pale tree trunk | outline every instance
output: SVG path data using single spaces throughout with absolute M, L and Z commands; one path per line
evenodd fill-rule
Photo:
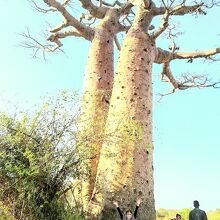
M 148 220 L 155 220 L 153 172 L 153 156 L 152 133 L 152 65 L 155 58 L 155 42 L 146 33 L 145 29 L 141 26 L 145 19 L 152 20 L 147 16 L 143 19 L 137 15 L 134 24 L 127 34 L 123 43 L 117 68 L 107 122 L 106 123 L 106 136 L 101 151 L 97 172 L 96 182 L 88 212 L 92 219 L 116 219 L 117 215 L 115 208 L 112 204 L 112 200 L 117 200 L 122 209 L 135 208 L 135 200 L 140 196 L 144 199 L 139 210 L 139 219 Z
M 95 29 L 95 33 L 89 52 L 87 65 L 85 75 L 84 87 L 80 121 L 79 123 L 80 131 L 78 139 L 78 147 L 82 162 L 82 167 L 86 173 L 85 180 L 80 181 L 80 180 L 75 181 L 76 185 L 75 195 L 78 201 L 83 207 L 84 211 L 91 197 L 94 186 L 94 184 L 96 173 L 97 163 L 99 159 L 99 154 L 103 139 L 103 134 L 109 106 L 110 99 L 112 91 L 113 77 L 114 73 L 113 66 L 113 42 L 118 23 L 117 18 L 115 14 L 116 10 L 109 10 L 104 18 Z

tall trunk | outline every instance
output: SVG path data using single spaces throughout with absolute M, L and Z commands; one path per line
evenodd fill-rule
M 99 154 L 103 139 L 103 133 L 108 112 L 110 99 L 112 91 L 113 77 L 114 72 L 113 67 L 113 40 L 117 27 L 116 16 L 112 16 L 111 11 L 110 11 L 95 29 L 95 35 L 91 45 L 88 57 L 88 61 L 86 70 L 82 104 L 80 122 L 79 124 L 80 130 L 78 141 L 78 148 L 82 159 L 82 165 L 81 165 L 87 174 L 85 180 L 81 181 L 76 181 L 76 193 L 76 197 L 85 209 L 91 197 L 94 186 L 95 179 L 98 160 L 99 160 Z
M 153 155 L 152 132 L 152 66 L 155 55 L 155 43 L 148 35 L 143 28 L 139 25 L 140 19 L 136 19 L 137 21 L 128 32 L 124 41 L 118 62 L 114 84 L 105 133 L 106 137 L 102 146 L 93 196 L 88 210 L 94 219 L 117 219 L 117 214 L 112 204 L 112 200 L 118 200 L 122 210 L 135 207 L 136 197 L 141 196 L 143 199 L 138 215 L 139 219 L 150 220 L 155 220 L 154 195 L 153 172 Z

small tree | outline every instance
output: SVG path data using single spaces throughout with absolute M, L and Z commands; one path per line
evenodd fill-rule
M 34 114 L 30 114 L 24 113 L 15 117 L 11 117 L 4 113 L 0 113 L 0 173 L 1 177 L 0 182 L 0 200 L 10 211 L 13 217 L 17 219 L 52 219 L 56 220 L 61 219 L 66 219 L 77 214 L 77 210 L 68 205 L 65 194 L 68 189 L 72 188 L 72 182 L 74 178 L 79 178 L 80 175 L 85 176 L 85 173 L 81 173 L 79 165 L 82 158 L 78 158 L 76 154 L 76 140 L 78 113 L 75 95 L 70 95 L 63 91 L 55 100 L 53 98 L 49 100 Z

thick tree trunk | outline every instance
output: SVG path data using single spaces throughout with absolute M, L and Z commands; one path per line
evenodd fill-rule
M 143 202 L 138 213 L 139 219 L 148 220 L 155 220 L 153 173 L 153 156 L 152 133 L 152 66 L 155 55 L 155 42 L 145 33 L 143 29 L 136 25 L 130 29 L 124 41 L 120 55 L 119 63 L 117 67 L 113 90 L 108 117 L 106 125 L 106 138 L 101 149 L 100 159 L 99 161 L 96 182 L 92 199 L 88 210 L 94 219 L 117 219 L 117 214 L 112 204 L 112 200 L 118 200 L 122 209 L 134 208 L 136 199 L 139 195 L 143 198 Z
M 76 181 L 77 186 L 76 189 L 76 198 L 80 198 L 80 202 L 85 210 L 91 197 L 94 186 L 95 179 L 98 160 L 99 160 L 99 154 L 103 139 L 104 129 L 107 116 L 112 89 L 114 71 L 113 68 L 113 41 L 117 26 L 116 16 L 110 12 L 114 13 L 114 11 L 110 11 L 95 29 L 95 35 L 91 45 L 88 57 L 88 61 L 86 70 L 82 104 L 80 122 L 79 124 L 80 128 L 78 143 L 82 162 L 82 166 L 86 173 L 88 173 L 84 181 Z

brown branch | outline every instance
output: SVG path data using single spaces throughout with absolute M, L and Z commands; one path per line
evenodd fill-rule
M 104 18 L 104 17 L 106 13 L 109 9 L 109 7 L 115 7 L 116 5 L 119 6 L 118 10 L 120 15 L 126 14 L 130 12 L 130 11 L 133 6 L 134 5 L 129 2 L 124 4 L 119 2 L 120 1 L 115 1 L 111 4 L 102 0 L 101 2 L 100 0 L 100 7 L 95 6 L 90 0 L 79 0 L 81 3 L 83 8 L 89 11 L 89 12 L 93 17 L 98 18 Z M 106 5 L 104 6 L 101 5 Z
M 57 38 L 58 39 L 63 38 L 70 36 L 82 37 L 84 36 L 80 35 L 82 34 L 74 30 L 67 30 L 69 31 L 58 32 L 49 36 L 47 39 L 48 40 L 51 42 L 55 42 Z
M 83 8 L 89 11 L 89 12 L 93 17 L 100 18 L 104 18 L 105 15 L 107 10 L 109 9 L 106 7 L 98 7 L 93 4 L 91 0 L 79 0 Z
M 170 14 L 168 10 L 167 9 L 161 21 L 160 27 L 152 33 L 152 37 L 155 38 L 156 38 L 162 34 L 168 26 L 169 24 L 168 22 Z
M 30 3 L 35 10 L 39 12 L 45 13 L 57 11 L 57 9 L 55 8 L 46 9 L 42 8 L 39 6 L 38 5 L 35 0 L 29 0 Z M 69 4 L 71 0 L 66 0 L 62 3 L 62 7 L 63 5 L 64 7 L 68 5 Z
M 220 83 L 220 81 L 214 82 L 214 83 L 209 79 L 208 79 L 206 75 L 198 75 L 184 74 L 186 75 L 182 75 L 182 82 L 180 82 L 179 87 L 178 89 L 183 90 L 190 88 L 203 88 L 207 87 L 220 88 L 220 87 L 216 86 L 217 85 Z
M 174 93 L 175 91 L 175 89 L 172 89 L 172 90 L 166 93 L 160 93 L 158 94 L 160 98 L 159 97 L 158 102 L 160 102 L 164 96 L 170 95 Z
M 200 51 L 186 52 L 178 52 L 174 53 L 172 59 L 186 59 L 203 58 L 208 58 L 219 53 L 220 53 L 220 48 L 216 48 L 212 49 L 204 51 Z
M 180 4 L 172 8 L 169 8 L 169 9 L 171 13 L 169 14 L 174 15 L 182 15 L 195 13 L 195 12 L 199 14 L 205 14 L 205 12 L 200 8 L 205 4 L 203 3 L 198 3 L 200 4 L 196 4 L 191 6 L 187 6 L 183 4 Z M 152 11 L 154 15 L 154 16 L 161 15 L 165 14 L 165 13 L 167 9 L 167 7 L 158 7 L 160 8 L 154 7 L 152 10 Z
M 164 81 L 164 77 L 166 76 L 171 84 L 173 85 L 174 89 L 174 90 L 178 88 L 179 86 L 179 82 L 177 82 L 172 74 L 170 69 L 169 62 L 167 62 L 163 64 L 163 70 L 161 76 L 162 74 L 162 80 L 163 82 L 167 82 L 169 81 Z
M 45 9 L 37 5 L 38 4 L 34 1 L 36 0 L 29 0 L 30 4 L 32 4 L 32 7 L 38 12 L 45 13 L 57 11 L 56 8 Z
M 220 1 L 212 0 L 211 1 L 211 2 L 204 5 L 204 7 L 209 9 L 214 7 L 215 6 L 220 6 Z
M 121 47 L 119 42 L 117 36 L 114 36 L 114 40 L 117 48 L 120 52 L 121 48 Z
M 192 60 L 198 58 L 203 58 L 208 59 L 212 58 L 212 56 L 220 53 L 220 48 L 216 48 L 208 50 L 202 51 L 183 52 L 174 52 L 174 53 L 164 50 L 160 48 L 157 48 L 157 52 L 155 60 L 155 63 L 164 63 L 170 61 L 168 60 L 181 59 L 187 59 Z
M 214 82 L 214 83 L 204 75 L 196 75 L 188 74 L 182 75 L 182 79 L 181 81 L 177 81 L 174 77 L 170 69 L 170 65 L 169 67 L 170 62 L 167 62 L 163 64 L 162 79 L 163 82 L 168 82 L 172 84 L 173 88 L 172 92 L 167 93 L 169 94 L 174 93 L 177 89 L 182 90 L 188 89 L 191 88 L 205 88 L 207 87 L 220 88 L 220 87 L 216 86 L 220 83 L 220 81 Z M 163 77 L 165 77 L 169 80 L 167 80 Z
M 68 26 L 68 22 L 67 21 L 63 21 L 61 24 L 56 27 L 54 27 L 54 28 L 49 30 L 49 32 L 54 33 L 58 32 L 59 31 Z
M 28 40 L 26 41 L 21 42 L 20 46 L 24 47 L 25 48 L 32 49 L 33 51 L 33 58 L 36 58 L 38 53 L 38 52 L 42 51 L 43 56 L 45 61 L 46 61 L 46 58 L 45 53 L 48 52 L 53 52 L 57 50 L 64 51 L 60 48 L 62 45 L 58 38 L 53 41 L 56 44 L 44 44 L 42 43 L 38 40 L 31 36 L 31 35 L 28 28 L 26 33 L 21 33 L 21 37 L 22 36 Z
M 115 7 L 115 5 L 121 6 L 123 4 L 117 0 L 116 0 L 112 3 L 109 3 L 105 1 L 101 0 L 98 1 L 100 1 L 100 5 L 102 5 L 102 4 L 106 6 Z
M 191 14 L 195 12 L 199 14 L 204 14 L 204 12 L 201 8 L 204 4 L 205 3 L 200 3 L 192 6 L 188 6 L 182 5 L 183 4 L 178 5 L 172 9 L 172 14 L 175 15 L 180 15 Z
M 45 3 L 50 7 L 55 8 L 62 14 L 66 21 L 69 25 L 75 27 L 77 31 L 81 33 L 81 34 L 85 39 L 92 40 L 92 39 L 94 35 L 94 30 L 91 28 L 83 24 L 70 14 L 63 5 L 58 2 L 59 1 L 53 0 L 44 0 Z
M 135 13 L 132 11 L 131 10 L 133 6 L 133 4 L 129 2 L 127 3 L 126 3 L 122 5 L 121 6 L 119 10 L 120 11 L 120 15 L 124 15 L 129 13 L 130 11 L 133 15 Z

